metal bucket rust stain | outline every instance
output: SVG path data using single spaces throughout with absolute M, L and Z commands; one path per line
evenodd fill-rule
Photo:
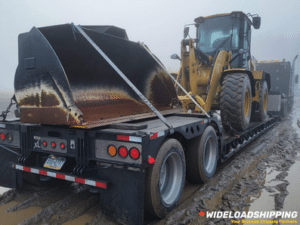
M 114 118 L 122 117 L 122 121 L 126 121 L 125 117 L 135 115 L 145 115 L 152 112 L 147 106 L 106 61 L 85 39 L 82 35 L 74 31 L 70 24 L 39 28 L 33 28 L 30 32 L 19 35 L 19 63 L 15 77 L 15 92 L 21 114 L 21 123 L 60 124 L 83 127 L 102 124 L 106 124 L 103 120 L 114 121 Z M 177 96 L 172 82 L 167 73 L 147 51 L 137 43 L 129 41 L 125 38 L 118 37 L 99 32 L 101 26 L 87 27 L 81 27 L 88 35 L 153 105 L 160 111 L 170 110 L 173 101 Z

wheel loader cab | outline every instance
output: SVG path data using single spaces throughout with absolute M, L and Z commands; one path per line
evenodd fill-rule
M 196 48 L 200 50 L 205 54 L 214 57 L 221 50 L 232 51 L 232 57 L 231 68 L 243 68 L 249 71 L 249 61 L 251 57 L 250 51 L 251 39 L 251 25 L 254 24 L 250 20 L 247 15 L 242 12 L 233 12 L 229 14 L 222 14 L 206 17 L 199 17 L 195 19 L 197 29 Z M 241 49 L 244 50 L 242 54 L 240 53 Z

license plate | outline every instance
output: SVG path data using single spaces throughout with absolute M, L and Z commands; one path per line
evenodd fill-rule
M 47 168 L 58 170 L 60 170 L 66 161 L 66 159 L 62 157 L 49 156 L 45 163 L 44 162 L 44 167 Z

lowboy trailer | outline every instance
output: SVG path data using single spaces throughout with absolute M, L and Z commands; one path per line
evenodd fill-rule
M 224 161 L 279 122 L 279 117 L 270 116 L 262 122 L 251 123 L 247 129 L 238 133 L 232 129 L 222 129 L 227 124 L 222 124 L 214 112 L 202 113 L 183 113 L 180 107 L 175 104 L 177 100 L 172 81 L 159 61 L 145 45 L 129 42 L 122 29 L 99 27 L 63 25 L 59 26 L 39 29 L 35 28 L 19 37 L 19 65 L 16 73 L 15 86 L 15 99 L 19 108 L 20 120 L 8 121 L 4 119 L 0 124 L 0 186 L 12 188 L 21 188 L 23 179 L 33 180 L 47 177 L 85 184 L 98 191 L 102 210 L 122 224 L 143 224 L 145 212 L 163 219 L 176 205 L 183 190 L 186 178 L 193 182 L 206 182 L 214 176 L 218 161 Z M 80 58 L 79 50 L 84 43 L 89 49 L 89 53 L 94 55 L 101 65 L 106 67 L 105 75 L 101 81 L 110 87 L 107 92 L 117 89 L 117 84 L 113 87 L 111 83 L 124 85 L 112 94 L 111 101 L 118 100 L 113 104 L 109 104 L 109 99 L 105 99 L 102 88 L 98 93 L 93 83 L 98 82 L 99 78 L 89 85 L 87 89 L 82 88 L 76 79 L 95 79 L 92 73 L 76 74 L 75 79 L 71 75 L 72 70 L 68 66 L 76 66 L 78 70 L 90 63 L 85 57 Z M 127 63 L 120 60 L 110 60 L 115 57 L 111 50 L 105 54 L 105 47 L 100 44 L 103 39 L 116 42 L 112 46 L 128 46 L 121 51 L 130 50 L 129 58 L 133 47 L 138 59 L 129 60 L 147 60 L 146 65 L 153 64 L 154 70 L 148 68 L 144 74 L 139 74 L 143 79 L 125 75 Z M 92 88 L 94 95 L 83 102 L 85 89 L 87 93 Z M 68 43 L 62 44 L 54 40 L 64 35 Z M 48 54 L 43 55 L 35 49 L 36 45 Z M 67 56 L 66 51 L 73 48 L 78 50 Z M 76 57 L 76 65 L 67 57 Z M 117 82 L 113 76 L 124 79 Z M 143 90 L 143 80 L 148 81 Z M 131 73 L 137 72 L 139 63 L 136 68 Z M 110 112 L 118 117 L 102 112 Z M 147 106 L 151 111 L 144 111 Z M 100 82 L 98 88 L 104 84 Z

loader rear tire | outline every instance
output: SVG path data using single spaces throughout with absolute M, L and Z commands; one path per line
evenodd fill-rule
M 260 103 L 259 104 L 258 111 L 255 112 L 255 111 L 252 112 L 251 121 L 259 122 L 264 121 L 267 117 L 267 112 L 268 94 L 268 86 L 266 81 L 261 81 L 260 83 L 261 87 L 259 93 L 259 99 Z
M 180 142 L 175 139 L 167 139 L 161 146 L 156 157 L 156 160 L 153 166 L 147 169 L 146 173 L 145 196 L 145 208 L 146 212 L 156 217 L 160 218 L 164 218 L 176 205 L 181 196 L 182 191 L 185 183 L 185 168 L 186 166 L 184 152 Z
M 217 167 L 218 157 L 218 143 L 217 136 L 215 130 L 212 126 L 208 126 L 200 137 L 197 137 L 189 141 L 188 148 L 186 153 L 187 163 L 187 179 L 192 183 L 207 183 L 214 175 Z
M 222 83 L 220 99 L 220 104 L 221 118 L 222 122 L 229 123 L 234 129 L 242 131 L 246 129 L 249 126 L 252 108 L 252 96 L 251 85 L 250 80 L 247 74 L 239 73 L 230 74 L 225 77 Z

